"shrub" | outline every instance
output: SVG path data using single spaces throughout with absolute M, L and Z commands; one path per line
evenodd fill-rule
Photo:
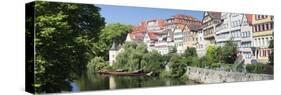
M 247 66 L 246 64 L 246 69 L 248 73 L 252 73 L 265 74 L 273 74 L 273 66 L 272 65 L 264 64 L 248 64 Z

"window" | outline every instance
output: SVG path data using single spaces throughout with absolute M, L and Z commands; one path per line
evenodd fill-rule
M 273 23 L 270 23 L 270 27 L 269 25 L 270 29 L 273 29 Z
M 271 53 L 271 50 L 268 50 L 268 55 L 272 54 Z
M 259 15 L 255 15 L 255 19 L 258 20 L 259 20 Z
M 266 46 L 268 46 L 269 40 L 268 36 L 266 39 Z
M 266 56 L 266 50 L 263 50 L 263 56 Z
M 261 39 L 259 37 L 257 42 L 259 43 L 257 43 L 259 47 L 260 45 L 261 47 Z
M 264 46 L 264 38 L 262 38 L 261 42 L 262 42 L 261 46 Z

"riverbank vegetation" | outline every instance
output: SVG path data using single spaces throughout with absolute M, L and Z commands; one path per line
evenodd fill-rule
M 36 14 L 32 16 L 27 17 L 27 27 L 32 27 L 32 23 L 34 22 L 35 29 L 36 31 L 34 32 L 36 37 L 34 40 L 35 44 L 36 56 L 35 60 L 31 59 L 27 59 L 30 64 L 34 62 L 35 63 L 35 67 L 34 71 L 35 75 L 35 83 L 31 85 L 35 88 L 35 93 L 51 93 L 71 90 L 70 82 L 78 78 L 87 71 L 96 71 L 106 67 L 110 67 L 107 64 L 108 56 L 108 51 L 113 42 L 120 44 L 124 41 L 128 32 L 131 31 L 131 26 L 117 23 L 113 24 L 105 24 L 104 18 L 99 13 L 100 8 L 94 5 L 90 4 L 80 4 L 68 3 L 52 2 L 36 1 L 34 4 L 34 10 Z M 26 30 L 27 37 L 32 36 L 32 32 L 30 28 Z M 34 69 L 28 69 L 30 73 Z
M 141 70 L 145 72 L 150 72 L 159 73 L 164 67 L 166 61 L 165 57 L 160 54 L 157 52 L 156 51 L 148 52 L 146 45 L 144 43 L 126 42 L 127 43 L 123 44 L 123 52 L 122 52 L 118 55 L 116 59 L 116 63 L 113 64 L 113 68 L 116 69 L 121 69 L 130 71 L 134 71 Z
M 51 93 L 71 90 L 70 82 L 74 79 L 78 77 L 87 69 L 86 66 L 89 61 L 94 55 L 90 50 L 91 46 L 90 44 L 99 40 L 98 36 L 100 32 L 104 27 L 105 24 L 104 19 L 99 13 L 100 8 L 93 5 L 83 4 L 62 3 L 52 2 L 36 1 L 34 10 L 36 14 L 34 16 L 35 34 L 36 38 L 34 39 L 36 51 L 36 57 L 34 61 L 35 65 L 35 84 L 33 84 L 36 93 Z M 28 30 L 26 32 L 34 32 Z M 33 24 L 33 21 L 28 22 Z M 31 15 L 30 19 L 34 17 Z
M 183 54 L 177 54 L 176 47 L 171 47 L 171 51 L 168 54 L 162 55 L 156 51 L 148 51 L 146 45 L 140 42 L 125 42 L 127 34 L 132 30 L 132 26 L 118 23 L 110 24 L 106 24 L 103 17 L 102 18 L 99 12 L 100 8 L 93 5 L 83 4 L 62 3 L 52 2 L 36 1 L 34 10 L 36 14 L 28 18 L 27 23 L 28 21 L 27 27 L 32 27 L 32 23 L 34 22 L 35 28 L 35 34 L 36 38 L 34 39 L 36 54 L 35 59 L 27 59 L 27 64 L 31 64 L 35 63 L 35 83 L 33 84 L 36 93 L 51 93 L 71 90 L 70 82 L 78 78 L 87 71 L 91 73 L 96 73 L 96 72 L 104 69 L 109 70 L 114 70 L 121 69 L 129 71 L 135 71 L 152 72 L 152 76 L 168 77 L 175 78 L 185 78 L 186 68 L 188 66 L 212 69 L 216 69 L 230 71 L 238 71 L 242 72 L 245 70 L 252 73 L 260 73 L 269 72 L 269 67 L 258 64 L 259 65 L 254 64 L 245 66 L 236 54 L 237 54 L 237 48 L 233 41 L 228 41 L 223 47 L 211 46 L 207 47 L 207 52 L 205 56 L 199 58 L 196 51 L 196 48 L 187 48 Z M 108 53 L 113 43 L 122 46 L 123 51 L 117 56 L 116 61 L 112 66 L 108 66 Z M 32 36 L 32 31 L 27 28 L 27 36 Z M 270 59 L 270 64 L 273 65 L 273 51 L 269 59 Z M 28 68 L 29 72 L 34 71 L 31 67 Z M 273 48 L 273 40 L 272 43 L 269 48 Z
M 126 42 L 123 46 L 124 51 L 120 53 L 117 57 L 117 62 L 113 66 L 114 69 L 122 69 L 130 71 L 142 70 L 148 72 L 153 72 L 162 77 L 168 77 L 177 78 L 184 77 L 186 70 L 186 66 L 190 66 L 195 67 L 211 69 L 220 70 L 231 72 L 259 73 L 268 74 L 272 74 L 273 70 L 272 71 L 272 66 L 268 66 L 268 64 L 256 64 L 244 65 L 244 59 L 238 53 L 237 45 L 232 40 L 228 40 L 222 47 L 218 46 L 210 45 L 207 49 L 206 55 L 199 58 L 196 51 L 196 48 L 187 48 L 183 54 L 177 54 L 176 48 L 172 47 L 169 53 L 165 55 L 162 55 L 155 51 L 148 52 L 147 47 L 142 43 L 130 42 Z
M 211 69 L 222 70 L 232 72 L 242 72 L 249 73 L 268 74 L 273 74 L 273 52 L 270 54 L 269 59 L 269 63 L 267 64 L 260 63 L 254 64 L 247 64 L 249 65 L 244 64 L 244 60 L 241 54 L 239 54 L 237 45 L 232 40 L 228 40 L 223 46 L 216 46 L 210 45 L 207 49 L 206 55 L 200 58 L 200 66 L 198 66 L 196 67 Z M 269 48 L 272 48 L 273 50 L 273 39 L 270 43 Z

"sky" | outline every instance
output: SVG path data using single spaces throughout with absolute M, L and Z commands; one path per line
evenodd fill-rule
M 192 16 L 200 20 L 203 18 L 203 12 L 201 11 L 180 10 L 170 9 L 152 8 L 136 7 L 118 6 L 106 5 L 95 5 L 101 8 L 100 12 L 103 17 L 104 17 L 107 24 L 112 23 L 118 23 L 135 25 L 139 25 L 140 22 L 145 20 L 160 19 L 166 19 L 177 14 L 183 14 Z

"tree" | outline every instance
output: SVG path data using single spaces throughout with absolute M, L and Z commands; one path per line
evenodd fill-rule
M 35 4 L 35 37 L 36 35 L 35 42 L 36 53 L 35 68 L 35 82 L 34 86 L 37 93 L 50 92 L 54 93 L 55 92 L 67 91 L 71 90 L 70 82 L 77 77 L 84 71 L 86 70 L 86 66 L 90 58 L 93 54 L 90 49 L 90 43 L 94 42 L 99 40 L 98 35 L 105 24 L 104 19 L 100 16 L 99 11 L 100 9 L 94 5 L 82 4 L 62 3 L 52 2 L 36 1 Z
M 230 64 L 234 64 L 235 61 L 237 57 L 237 51 L 238 53 L 237 48 L 237 46 L 234 42 L 233 40 L 229 40 L 228 42 L 227 40 L 225 44 L 222 48 L 222 59 L 224 62 L 225 63 Z
M 126 39 L 127 33 L 131 31 L 132 30 L 132 26 L 130 25 L 126 25 L 118 23 L 114 23 L 112 24 L 107 24 L 104 29 L 103 27 L 101 34 L 100 32 L 99 36 L 98 34 L 99 40 L 91 44 L 91 50 L 94 52 L 95 56 L 100 56 L 104 58 L 104 60 L 108 60 L 109 58 L 108 59 L 109 52 L 108 52 L 113 43 L 117 44 L 123 44 Z
M 141 64 L 143 64 L 143 67 L 144 71 L 151 71 L 159 73 L 163 67 L 161 67 L 164 62 L 166 62 L 160 57 L 162 57 L 161 54 L 160 54 L 156 51 L 151 51 L 153 52 L 149 52 L 145 54 L 144 54 L 142 59 Z
M 117 55 L 116 59 L 116 63 L 112 66 L 116 69 L 128 69 L 129 71 L 140 70 L 138 69 L 143 69 L 144 65 L 142 64 L 141 63 L 143 58 L 143 54 L 144 56 L 148 51 L 147 52 L 146 47 L 144 43 L 127 42 L 125 43 L 124 43 L 123 47 L 124 51 Z
M 170 76 L 174 78 L 178 78 L 182 76 L 186 73 L 187 68 L 185 67 L 187 66 L 185 62 L 186 61 L 185 58 L 180 56 L 176 54 L 175 54 L 171 57 L 170 62 L 171 62 L 169 67 L 171 68 L 171 73 L 170 73 L 171 75 Z
M 95 72 L 103 69 L 108 66 L 108 63 L 105 62 L 102 57 L 96 57 L 92 59 L 91 59 L 89 63 L 87 65 L 87 70 L 91 72 Z
M 132 30 L 132 26 L 130 25 L 126 25 L 118 23 L 115 23 L 111 24 L 105 25 L 107 26 L 103 29 L 101 34 L 100 37 L 105 43 L 110 44 L 114 42 L 117 44 L 123 44 L 123 43 L 126 39 L 127 33 L 131 31 Z
M 198 67 L 203 68 L 209 67 L 210 64 L 207 58 L 205 57 L 207 56 L 204 56 L 200 58 L 199 61 Z
M 270 49 L 271 47 L 272 51 L 269 56 L 269 63 L 270 65 L 274 65 L 274 42 L 275 41 L 271 40 L 269 46 Z
M 156 51 L 152 51 L 148 52 L 144 43 L 126 42 L 123 46 L 124 51 L 117 55 L 116 62 L 117 63 L 113 64 L 114 69 L 128 69 L 129 71 L 142 70 L 146 71 L 147 72 L 159 73 L 164 67 L 163 65 L 166 65 L 166 62 L 169 61 L 165 58 L 169 58 L 167 56 L 163 56 L 159 53 Z
M 192 48 L 188 47 L 185 51 L 183 55 L 182 63 L 183 62 L 184 63 L 188 66 L 193 66 L 197 67 L 199 64 L 199 60 L 196 49 L 197 48 L 191 47 Z
M 183 55 L 186 57 L 190 56 L 194 57 L 198 57 L 197 53 L 196 48 L 192 47 L 190 48 L 189 46 L 185 51 Z
M 208 45 L 206 56 L 207 61 L 208 59 L 209 64 L 216 63 L 220 62 L 219 61 L 218 52 L 217 53 L 218 47 L 211 45 L 209 47 Z

